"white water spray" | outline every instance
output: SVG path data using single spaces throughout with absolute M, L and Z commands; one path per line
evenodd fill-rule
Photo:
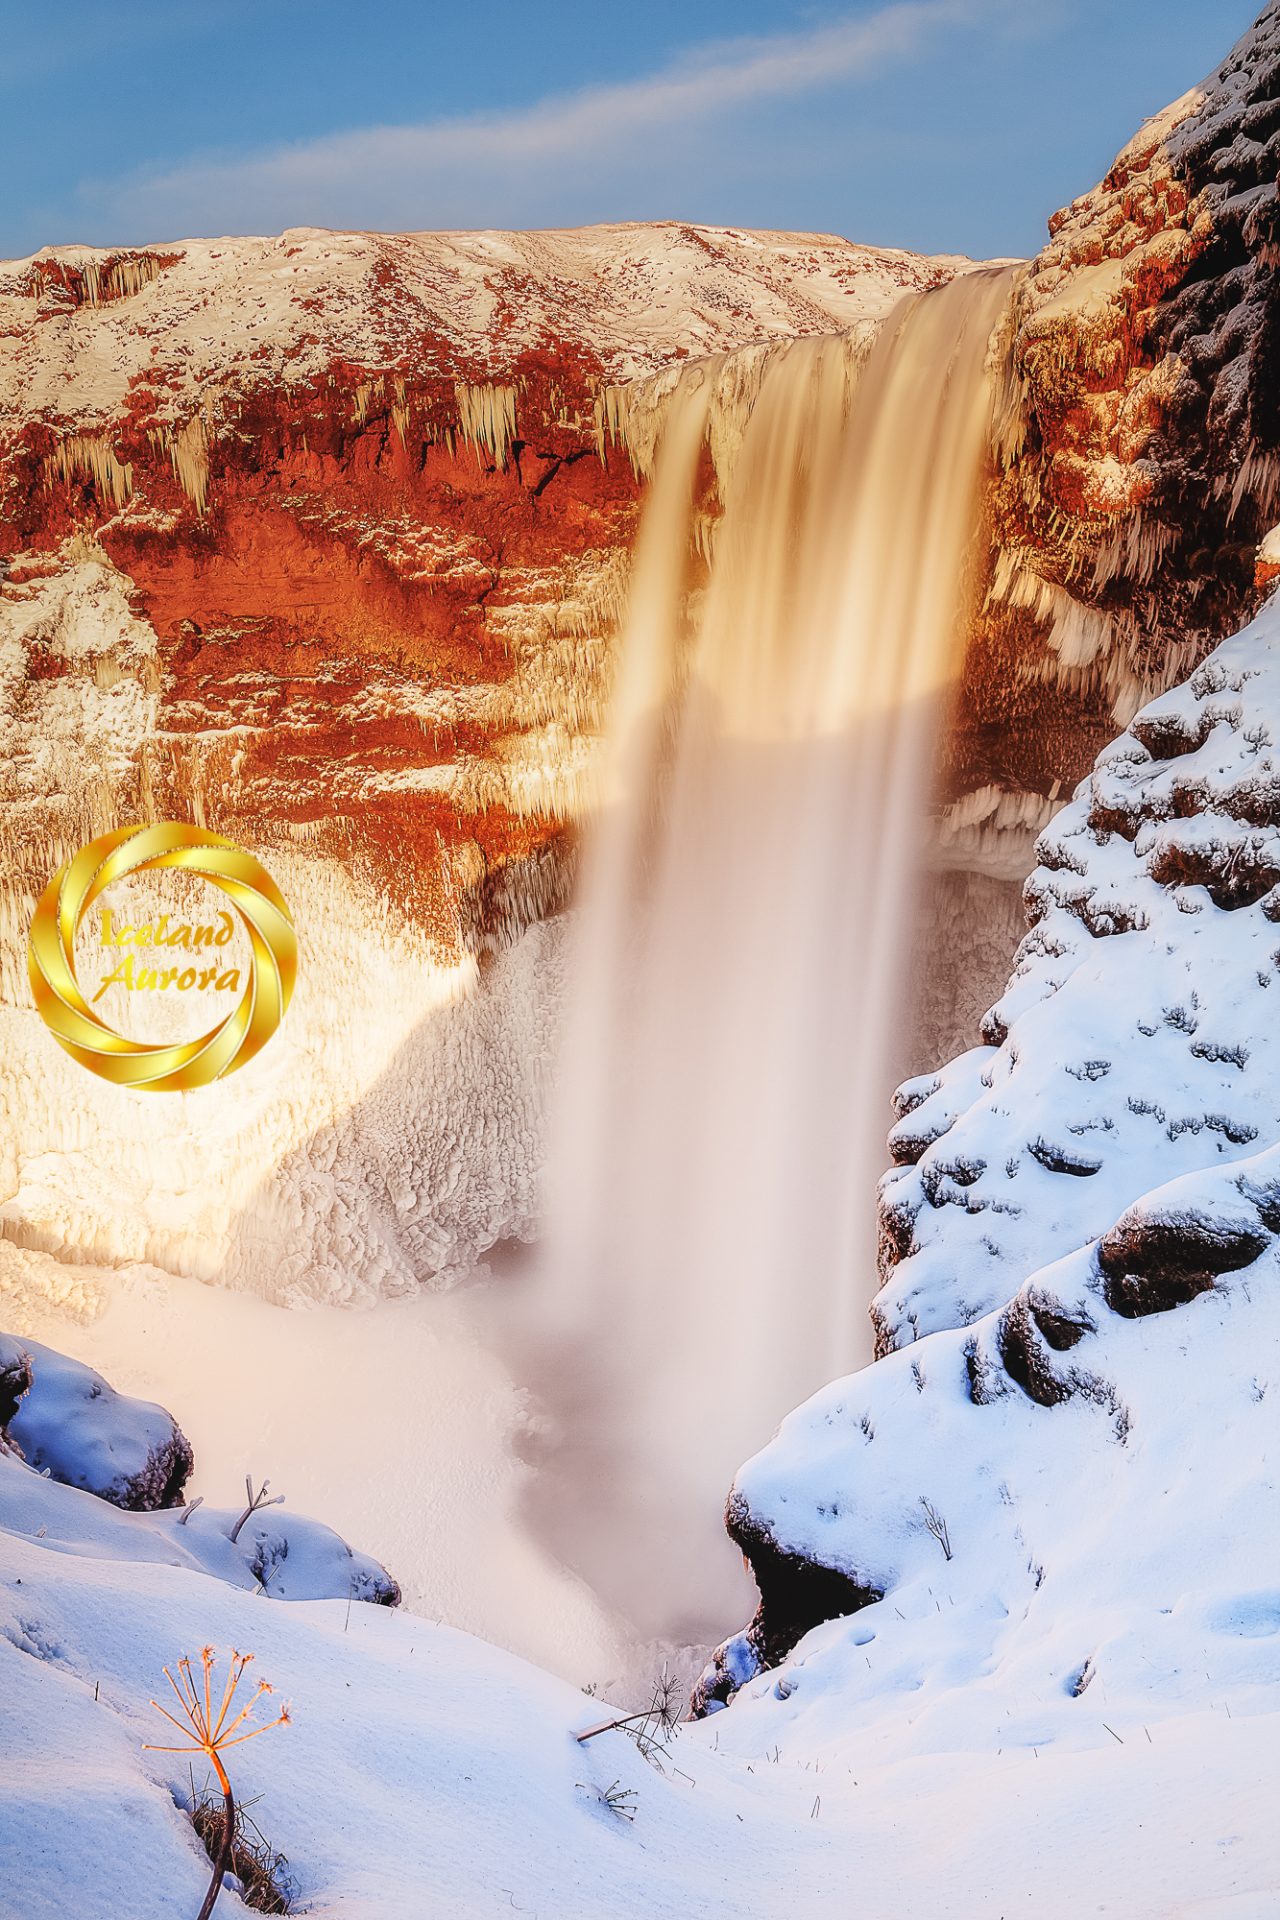
M 734 1618 L 735 1556 L 719 1530 L 720 1509 L 735 1468 L 797 1400 L 870 1356 L 865 1311 L 872 1286 L 872 1203 L 912 965 L 909 938 L 938 724 L 961 660 L 965 564 L 991 413 L 987 347 L 1008 295 L 1006 274 L 981 271 L 899 304 L 865 352 L 840 336 L 792 342 L 771 356 L 725 489 L 705 593 L 687 618 L 697 472 L 717 367 L 692 369 L 673 397 L 639 543 L 608 745 L 605 806 L 587 847 L 538 1304 L 554 1348 L 540 1386 L 555 1430 L 535 1502 L 559 1549 L 643 1631 L 694 1640 Z

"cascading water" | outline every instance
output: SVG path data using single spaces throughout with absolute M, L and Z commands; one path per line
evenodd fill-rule
M 871 1287 L 871 1208 L 912 961 L 909 943 L 938 724 L 961 658 L 966 557 L 992 410 L 987 348 L 1008 297 L 1008 275 L 984 270 L 900 303 L 864 352 L 842 337 L 800 340 L 770 354 L 724 493 L 704 592 L 688 601 L 698 471 L 718 367 L 693 368 L 673 394 L 637 552 L 606 758 L 604 807 L 587 846 L 535 1310 L 549 1334 L 538 1386 L 552 1433 L 535 1489 L 535 1509 L 562 1554 L 643 1632 L 693 1642 L 735 1617 L 737 1566 L 718 1522 L 732 1472 L 799 1398 L 870 1356 L 864 1311 Z

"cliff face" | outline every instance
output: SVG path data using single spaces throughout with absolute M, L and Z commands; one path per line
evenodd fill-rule
M 447 957 L 486 927 L 526 920 L 555 899 L 562 865 L 554 856 L 598 692 L 639 496 L 630 461 L 611 443 L 609 389 L 678 357 L 843 325 L 883 312 L 903 289 L 930 284 L 958 266 L 828 239 L 671 226 L 532 235 L 373 236 L 297 231 L 273 240 L 204 241 L 127 253 L 61 248 L 0 269 L 0 537 L 5 627 L 13 637 L 2 718 L 23 768 L 0 792 L 22 809 L 12 824 L 34 871 L 107 820 L 148 813 L 205 819 L 257 845 L 297 844 L 370 876 Z M 71 722 L 70 769 L 34 766 L 26 737 L 55 700 Z M 87 640 L 96 602 L 109 601 L 117 632 Z M 133 683 L 95 717 L 104 674 Z M 128 706 L 128 740 L 109 722 Z
M 64 248 L 0 269 L 0 1106 L 0 1229 L 40 1291 L 54 1283 L 40 1253 L 86 1263 L 143 1261 L 275 1295 L 350 1298 L 437 1283 L 533 1225 L 544 1079 L 562 987 L 554 923 L 495 953 L 561 898 L 566 830 L 589 751 L 641 491 L 627 450 L 617 443 L 621 385 L 685 357 L 866 320 L 960 267 L 827 238 L 665 226 L 532 235 L 381 236 L 296 232 L 271 240 L 194 241 L 127 254 Z M 292 903 L 304 961 L 286 1025 L 253 1070 L 183 1102 L 137 1106 L 66 1061 L 31 1013 L 23 953 L 34 896 L 58 861 L 95 832 L 148 814 L 204 821 L 260 851 Z
M 988 509 L 993 541 L 986 602 L 978 621 L 949 778 L 954 795 L 1011 787 L 1049 800 L 1077 784 L 1100 746 L 1145 700 L 1181 679 L 1257 605 L 1257 547 L 1280 513 L 1280 313 L 1275 281 L 1280 153 L 1280 12 L 1271 5 L 1215 74 L 1142 128 L 1099 185 L 1052 218 L 1048 243 L 1020 280 L 1008 333 L 1010 379 Z

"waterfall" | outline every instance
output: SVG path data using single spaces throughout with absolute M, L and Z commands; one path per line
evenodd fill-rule
M 732 1472 L 798 1399 L 870 1357 L 865 1309 L 873 1287 L 873 1199 L 913 964 L 910 936 L 938 730 L 960 664 L 976 489 L 992 427 L 988 348 L 1008 297 L 1008 274 L 983 270 L 900 302 L 866 347 L 840 336 L 792 341 L 767 357 L 697 584 L 706 433 L 720 367 L 692 367 L 672 395 L 637 550 L 605 757 L 603 806 L 587 842 L 546 1198 L 546 1234 L 530 1303 L 545 1336 L 533 1383 L 548 1420 L 533 1503 L 559 1552 L 644 1632 L 685 1641 L 720 1633 L 740 1611 L 736 1557 L 719 1524 Z

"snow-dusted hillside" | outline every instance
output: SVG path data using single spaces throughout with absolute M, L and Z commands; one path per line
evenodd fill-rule
M 1277 1033 L 1280 853 L 1280 605 L 1273 601 L 1249 627 L 1213 652 L 1185 684 L 1144 708 L 1041 837 L 1025 898 L 1032 925 L 1016 958 L 1009 987 L 984 1020 L 985 1045 L 902 1089 L 890 1149 L 901 1170 L 887 1175 L 880 1192 L 884 1286 L 873 1309 L 882 1348 L 901 1346 L 922 1333 L 970 1323 L 1009 1297 L 1009 1283 L 1101 1233 L 1142 1193 L 1184 1173 L 1249 1156 L 1280 1139 L 1280 1038 Z
M 853 1716 L 869 1752 L 944 1749 L 979 1725 L 999 1744 L 1044 1747 L 1101 1718 L 1118 1739 L 1142 1739 L 1153 1718 L 1199 1705 L 1236 1713 L 1266 1710 L 1280 1676 L 1280 1500 L 1274 1475 L 1280 1347 L 1280 1083 L 1273 1051 L 1280 959 L 1280 604 L 1273 600 L 1245 631 L 1216 650 L 1185 686 L 1146 707 L 1043 836 L 1027 895 L 1034 922 L 982 1046 L 904 1091 L 892 1146 L 902 1165 L 881 1183 L 885 1283 L 873 1307 L 884 1358 L 813 1397 L 738 1475 L 729 1527 L 754 1563 L 763 1601 L 753 1627 L 722 1650 L 706 1682 L 709 1706 L 744 1686 L 747 1717 L 818 1728 Z

